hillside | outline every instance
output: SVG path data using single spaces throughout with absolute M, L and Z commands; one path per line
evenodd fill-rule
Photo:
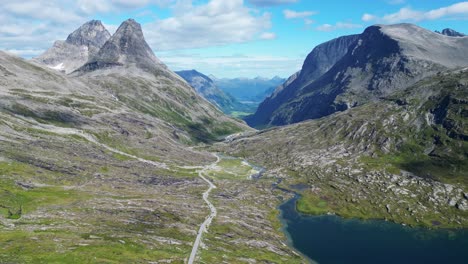
M 378 25 L 367 28 L 362 34 L 336 39 L 318 46 L 310 54 L 304 64 L 299 77 L 293 82 L 272 97 L 266 99 L 259 107 L 256 113 L 246 119 L 251 126 L 283 125 L 322 117 L 376 100 L 383 96 L 402 90 L 422 79 L 442 71 L 468 65 L 468 37 L 452 37 L 435 33 L 411 24 L 398 24 L 396 25 Z M 325 60 L 330 67 L 325 67 L 315 75 L 315 65 L 322 65 L 320 58 L 316 54 L 335 54 L 338 50 L 342 52 L 335 56 L 325 56 Z M 322 48 L 331 46 L 331 49 Z
M 408 88 L 384 98 L 378 102 L 372 102 L 319 119 L 267 130 L 235 139 L 230 144 L 217 147 L 230 154 L 245 157 L 269 168 L 271 175 L 279 175 L 285 188 L 298 184 L 305 185 L 297 208 L 304 213 L 320 214 L 329 212 L 349 217 L 389 219 L 393 221 L 414 225 L 454 227 L 467 226 L 468 202 L 467 192 L 468 180 L 468 143 L 468 113 L 468 69 L 460 71 L 446 72 L 425 79 Z
M 71 75 L 0 51 L 0 248 L 1 262 L 16 263 L 92 263 L 96 261 L 121 263 L 150 262 L 185 262 L 190 255 L 200 224 L 205 221 L 209 209 L 203 198 L 208 184 L 200 176 L 203 170 L 217 187 L 209 198 L 217 209 L 217 216 L 210 226 L 210 233 L 204 234 L 203 243 L 211 249 L 201 248 L 196 258 L 212 263 L 235 262 L 260 256 L 266 261 L 282 263 L 301 263 L 301 259 L 283 242 L 285 236 L 276 229 L 280 221 L 274 217 L 277 200 L 268 190 L 269 181 L 254 182 L 248 178 L 257 171 L 240 159 L 218 159 L 214 154 L 198 149 L 209 142 L 221 139 L 228 134 L 251 130 L 243 123 L 229 118 L 200 96 L 181 78 L 151 56 L 138 24 L 131 20 L 123 23 L 119 29 L 103 46 L 99 52 Z

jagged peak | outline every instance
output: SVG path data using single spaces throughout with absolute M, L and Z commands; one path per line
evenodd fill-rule
M 465 37 L 466 35 L 457 31 L 454 30 L 450 28 L 446 28 L 442 30 L 442 32 L 437 31 L 435 32 L 446 36 L 453 37 Z
M 132 64 L 144 69 L 151 69 L 157 67 L 161 67 L 166 68 L 166 66 L 156 57 L 146 41 L 140 24 L 133 19 L 128 19 L 122 23 L 114 34 L 108 40 L 94 57 L 89 60 L 87 64 L 82 67 L 87 70 L 92 70 L 104 67 L 119 65 L 127 65 Z
M 110 34 L 101 21 L 97 20 L 92 20 L 87 22 L 81 26 L 68 36 L 65 42 L 71 44 L 79 46 L 83 45 L 87 46 L 102 47 L 104 44 L 111 36 Z

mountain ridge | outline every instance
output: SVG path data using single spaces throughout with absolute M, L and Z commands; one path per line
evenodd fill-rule
M 411 24 L 399 24 L 390 26 L 377 25 L 368 27 L 350 47 L 345 56 L 339 60 L 325 73 L 310 83 L 303 83 L 290 85 L 278 93 L 276 102 L 270 98 L 264 101 L 259 107 L 256 114 L 245 119 L 251 125 L 280 125 L 298 122 L 303 120 L 318 118 L 368 102 L 402 89 L 426 77 L 447 69 L 461 67 L 468 64 L 468 38 L 454 38 L 435 33 Z
M 76 71 L 86 71 L 93 70 L 110 66 L 121 66 L 131 64 L 133 64 L 142 69 L 151 70 L 155 68 L 159 68 L 168 69 L 155 55 L 145 40 L 142 31 L 141 25 L 131 18 L 122 23 L 116 31 L 105 43 L 96 54 L 89 59 L 88 62 L 81 67 Z
M 32 59 L 32 61 L 48 66 L 50 68 L 67 73 L 67 74 L 73 72 L 87 62 L 90 57 L 94 56 L 111 36 L 100 20 L 91 20 L 81 26 L 69 35 L 65 41 L 55 41 L 52 47 L 39 56 Z

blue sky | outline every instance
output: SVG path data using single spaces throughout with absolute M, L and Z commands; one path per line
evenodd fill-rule
M 331 0 L 324 1 L 310 0 L 120 0 L 60 0 L 2 0 L 2 7 L 0 11 L 0 48 L 27 58 L 36 56 L 52 45 L 55 40 L 65 39 L 69 33 L 90 19 L 100 19 L 112 33 L 124 19 L 133 18 L 142 24 L 146 39 L 158 57 L 173 70 L 196 69 L 206 74 L 212 74 L 218 77 L 253 77 L 257 76 L 272 77 L 277 75 L 285 78 L 300 69 L 306 56 L 316 45 L 339 36 L 360 33 L 368 26 L 374 24 L 391 24 L 405 22 L 414 23 L 431 30 L 441 30 L 448 27 L 468 34 L 468 2 L 445 0 Z

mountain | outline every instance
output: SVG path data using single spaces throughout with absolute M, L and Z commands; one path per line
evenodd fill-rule
M 266 78 L 258 77 L 252 79 L 248 78 L 235 78 L 231 79 L 227 78 L 217 79 L 218 78 L 213 79 L 214 83 L 218 87 L 226 93 L 231 95 L 241 102 L 246 101 L 261 102 L 265 97 L 262 96 L 267 96 L 266 91 L 270 89 L 275 88 L 286 80 L 277 76 L 270 79 Z M 259 95 L 263 97 L 264 98 L 259 98 Z
M 384 96 L 378 101 L 370 101 L 342 112 L 337 112 L 322 118 L 274 128 L 240 136 L 222 145 L 218 145 L 216 149 L 231 155 L 243 157 L 265 167 L 280 179 L 280 187 L 289 189 L 300 185 L 301 198 L 297 204 L 298 211 L 311 214 L 336 214 L 350 218 L 385 219 L 416 226 L 468 227 L 468 198 L 467 194 L 468 172 L 468 67 L 462 70 L 449 70 L 423 79 L 390 95 Z
M 79 69 L 81 71 L 92 70 L 100 68 L 133 64 L 140 68 L 151 70 L 157 68 L 167 68 L 155 55 L 144 39 L 141 25 L 131 18 L 122 23 L 114 34 L 107 40 L 99 51 L 93 56 L 91 56 L 87 63 Z
M 435 33 L 411 24 L 386 25 L 371 26 L 358 36 L 349 36 L 349 47 L 342 49 L 347 45 L 337 46 L 342 51 L 343 57 L 337 60 L 330 69 L 316 79 L 307 77 L 315 71 L 306 60 L 298 78 L 274 96 L 266 99 L 259 107 L 256 113 L 246 119 L 249 124 L 254 126 L 277 125 L 289 124 L 309 119 L 318 118 L 351 108 L 393 93 L 409 86 L 424 78 L 445 70 L 468 65 L 468 37 L 455 38 Z M 308 58 L 312 56 L 317 51 L 311 53 Z M 332 41 L 326 45 L 332 44 L 337 40 Z
M 195 70 L 187 70 L 183 71 L 176 71 L 175 73 L 182 77 L 188 83 L 197 91 L 197 93 L 212 103 L 224 112 L 224 113 L 229 114 L 236 111 L 249 111 L 250 109 L 248 106 L 238 102 L 235 98 L 219 89 L 209 77 Z
M 69 73 L 77 69 L 86 63 L 90 57 L 94 56 L 110 37 L 110 34 L 100 21 L 96 20 L 91 20 L 80 27 L 68 36 L 65 41 L 56 41 L 53 46 L 41 55 L 33 59 L 33 61 L 47 66 L 53 69 Z
M 143 261 L 184 263 L 189 257 L 200 226 L 206 219 L 209 210 L 203 198 L 208 186 L 198 175 L 201 168 L 207 168 L 204 172 L 218 187 L 208 198 L 219 210 L 203 240 L 214 254 L 207 256 L 196 256 L 209 263 L 238 263 L 246 260 L 245 253 L 251 263 L 259 254 L 270 263 L 280 258 L 281 263 L 304 263 L 284 242 L 285 238 L 275 228 L 280 224 L 274 213 L 278 201 L 269 189 L 270 183 L 247 181 L 251 168 L 238 159 L 222 159 L 216 167 L 216 158 L 211 153 L 191 147 L 199 142 L 216 140 L 226 134 L 249 130 L 247 126 L 224 115 L 180 79 L 150 73 L 131 65 L 113 66 L 78 75 L 66 75 L 49 68 L 0 51 L 0 240 L 9 241 L 8 246 L 0 247 L 1 263 L 91 263 L 95 262 L 136 263 Z M 226 164 L 231 164 L 231 172 L 225 173 Z M 199 249 L 199 255 L 204 254 L 206 249 Z M 239 245 L 241 239 L 249 243 Z M 254 239 L 249 234 L 257 234 Z
M 140 25 L 132 19 L 123 22 L 112 37 L 106 42 L 96 55 L 90 58 L 87 63 L 74 72 L 72 76 L 88 83 L 97 84 L 108 89 L 119 101 L 123 102 L 134 110 L 148 114 L 165 121 L 177 128 L 190 134 L 191 140 L 208 142 L 222 135 L 243 129 L 245 125 L 226 117 L 224 114 L 198 94 L 188 83 L 175 73 L 169 70 L 154 54 L 146 42 Z
M 217 263 L 255 262 L 259 255 L 265 262 L 288 263 L 304 263 L 303 259 L 284 243 L 285 237 L 277 230 L 280 223 L 276 216 L 278 200 L 270 190 L 271 182 L 248 180 L 254 170 L 241 159 L 229 159 L 220 155 L 219 163 L 214 154 L 206 151 L 206 143 L 222 139 L 227 135 L 252 130 L 242 122 L 228 117 L 203 98 L 181 78 L 152 57 L 140 58 L 150 50 L 128 50 L 129 46 L 144 48 L 146 43 L 135 25 L 122 25 L 118 31 L 86 65 L 70 74 L 64 74 L 43 65 L 0 52 L 0 239 L 9 241 L 7 246 L 0 247 L 1 263 L 54 263 L 71 262 L 76 263 L 113 262 L 117 263 L 162 262 L 182 263 L 187 261 L 201 224 L 205 221 L 210 209 L 204 201 L 209 199 L 218 210 L 208 232 L 204 232 L 202 242 L 207 246 L 198 250 L 196 262 Z M 209 193 L 207 181 L 215 183 L 217 188 Z
M 448 36 L 453 37 L 465 37 L 466 35 L 462 33 L 461 33 L 449 28 L 445 28 L 447 29 L 443 29 L 442 32 L 436 31 L 436 33 L 437 33 Z
M 292 75 L 282 84 L 277 87 L 270 97 L 267 97 L 259 106 L 255 114 L 246 118 L 247 122 L 251 125 L 255 126 L 267 124 L 272 115 L 275 108 L 283 103 L 294 93 L 302 87 L 307 85 L 314 81 L 329 70 L 335 64 L 348 52 L 348 48 L 358 39 L 359 35 L 351 35 L 349 36 L 340 37 L 324 43 L 313 49 L 304 62 L 302 70 Z M 283 91 L 286 87 L 288 88 L 284 91 Z M 282 95 L 287 93 L 289 95 Z

